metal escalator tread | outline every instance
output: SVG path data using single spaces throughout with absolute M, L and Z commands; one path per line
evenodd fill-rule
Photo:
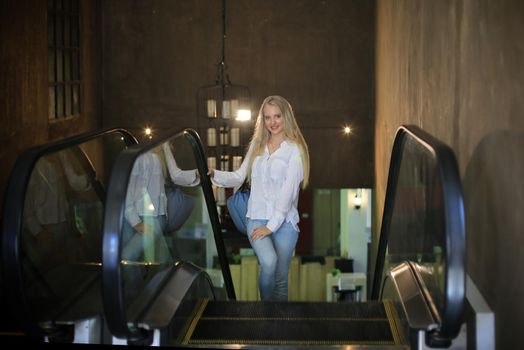
M 201 304 L 184 339 L 184 344 L 250 344 L 273 345 L 350 345 L 354 344 L 367 345 L 401 345 L 401 340 L 389 306 L 382 302 L 350 303 L 273 302 L 237 302 L 209 301 L 205 300 Z

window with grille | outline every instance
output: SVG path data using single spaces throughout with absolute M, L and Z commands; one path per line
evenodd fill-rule
M 79 0 L 48 0 L 48 20 L 49 84 L 49 120 L 54 121 L 74 116 L 79 115 L 81 111 L 81 97 L 80 88 L 81 84 L 80 67 L 80 19 Z

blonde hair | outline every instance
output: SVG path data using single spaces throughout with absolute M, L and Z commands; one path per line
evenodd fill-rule
M 266 97 L 262 103 L 257 118 L 255 128 L 249 147 L 252 151 L 251 157 L 249 161 L 248 172 L 248 177 L 250 180 L 252 166 L 254 159 L 263 153 L 264 149 L 270 138 L 270 132 L 265 128 L 263 110 L 266 105 L 275 106 L 279 108 L 284 119 L 284 133 L 286 138 L 297 145 L 299 149 L 302 161 L 304 178 L 301 186 L 303 190 L 308 185 L 310 168 L 308 147 L 297 123 L 290 103 L 283 97 L 277 95 Z

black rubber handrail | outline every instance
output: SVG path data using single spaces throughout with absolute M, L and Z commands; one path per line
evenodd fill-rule
M 102 137 L 117 133 L 121 135 L 127 145 L 136 144 L 136 139 L 126 130 L 118 128 L 110 128 L 80 134 L 58 141 L 34 147 L 26 150 L 18 157 L 11 171 L 4 199 L 2 233 L 2 259 L 3 283 L 5 294 L 12 314 L 20 324 L 28 335 L 35 336 L 42 336 L 41 330 L 32 318 L 24 288 L 24 282 L 20 252 L 20 245 L 25 199 L 28 184 L 35 164 L 43 156 Z
M 392 151 L 387 186 L 383 216 L 373 281 L 371 298 L 377 300 L 381 294 L 382 280 L 390 230 L 401 163 L 405 142 L 409 138 L 413 140 L 432 153 L 436 160 L 438 172 L 442 186 L 443 203 L 445 223 L 445 240 L 442 245 L 446 262 L 444 275 L 445 279 L 443 301 L 439 316 L 441 320 L 440 329 L 433 335 L 437 338 L 452 339 L 458 334 L 461 326 L 465 300 L 466 249 L 465 228 L 465 220 L 462 187 L 455 155 L 450 147 L 416 126 L 409 125 L 400 127 L 397 131 Z
M 207 174 L 208 168 L 201 140 L 197 132 L 192 129 L 185 129 L 185 135 L 191 144 L 195 157 L 197 161 L 197 165 L 201 175 L 201 184 L 204 194 L 205 200 L 213 230 L 220 265 L 228 298 L 232 300 L 236 300 L 236 297 L 230 270 L 219 218 L 216 204 L 213 193 L 211 180 Z
M 187 129 L 176 132 L 167 132 L 165 135 L 129 148 L 121 153 L 115 163 L 109 183 L 104 219 L 102 288 L 104 309 L 109 328 L 114 336 L 127 339 L 138 344 L 141 339 L 149 339 L 151 330 L 142 329 L 135 325 L 128 323 L 121 281 L 120 263 L 121 259 L 121 233 L 124 222 L 125 200 L 131 172 L 136 159 L 142 154 L 146 153 L 168 141 L 180 137 L 185 137 L 190 143 L 200 176 L 200 181 L 209 214 L 225 285 L 229 299 L 235 299 L 234 289 L 226 254 L 210 179 L 207 175 L 207 164 L 200 138 L 195 130 Z

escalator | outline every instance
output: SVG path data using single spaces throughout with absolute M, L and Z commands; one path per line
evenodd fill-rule
M 92 292 L 86 293 L 87 287 L 77 288 L 68 293 L 68 301 L 62 300 L 51 307 L 55 312 L 35 312 L 42 303 L 29 297 L 27 281 L 36 279 L 21 270 L 21 259 L 8 252 L 21 246 L 18 240 L 6 239 L 6 231 L 18 238 L 23 230 L 4 227 L 3 255 L 6 279 L 17 286 L 10 298 L 19 299 L 30 318 L 21 317 L 33 332 L 53 341 L 56 331 L 68 325 L 77 330 L 91 320 L 101 320 L 101 326 L 90 329 L 95 335 L 80 336 L 80 330 L 72 338 L 72 342 L 214 348 L 254 346 L 261 347 L 336 347 L 396 349 L 449 346 L 460 331 L 464 309 L 465 275 L 465 241 L 463 207 L 460 181 L 454 156 L 448 147 L 416 127 L 401 127 L 396 136 L 391 160 L 383 219 L 370 302 L 253 302 L 237 301 L 211 182 L 206 175 L 193 182 L 194 173 L 207 174 L 206 160 L 198 135 L 191 129 L 166 134 L 143 144 L 127 143 L 114 158 L 100 201 L 103 205 L 104 216 L 100 228 L 98 258 L 70 264 L 62 262 L 57 265 L 94 266 L 93 280 L 82 278 Z M 174 187 L 181 193 L 179 213 L 190 203 L 191 210 L 171 233 L 157 229 L 163 215 L 170 216 L 147 190 L 135 191 L 135 183 L 158 183 L 168 196 Z M 133 208 L 138 211 L 143 222 L 151 222 L 150 228 L 141 232 L 132 229 Z M 163 163 L 161 172 L 151 165 Z M 87 205 L 86 211 L 94 213 Z
M 104 292 L 113 291 L 104 295 L 106 313 L 109 327 L 116 337 L 127 339 L 130 344 L 151 344 L 194 347 L 255 346 L 345 346 L 383 348 L 415 348 L 421 344 L 440 347 L 449 345 L 460 329 L 464 303 L 465 265 L 465 240 L 461 188 L 455 160 L 450 148 L 415 127 L 402 127 L 398 132 L 393 152 L 379 250 L 371 301 L 360 303 L 296 302 L 250 302 L 236 301 L 215 203 L 209 178 L 201 175 L 199 190 L 208 212 L 201 221 L 209 224 L 208 248 L 212 240 L 220 264 L 214 268 L 208 263 L 191 265 L 191 256 L 181 249 L 174 265 L 164 264 L 164 271 L 171 270 L 166 286 L 155 289 L 147 287 L 150 303 L 131 296 L 131 292 L 123 287 L 121 271 L 126 268 L 120 257 L 112 252 L 104 256 Z M 129 192 L 130 172 L 139 157 L 167 143 L 182 169 L 198 169 L 200 174 L 207 174 L 207 166 L 198 135 L 190 129 L 176 135 L 160 139 L 139 149 L 124 151 L 117 163 L 121 173 L 112 173 L 116 186 L 109 186 L 110 216 L 106 213 L 104 245 L 119 241 L 125 220 L 126 196 Z M 183 296 L 175 301 L 170 297 L 174 288 Z M 200 288 L 190 288 L 192 281 L 199 282 Z M 118 245 L 114 251 L 125 251 L 125 245 Z M 162 309 L 164 317 L 157 317 Z
M 38 340 L 49 339 L 68 342 L 75 340 L 75 321 L 100 319 L 103 314 L 101 293 L 102 253 L 102 226 L 107 184 L 115 158 L 124 149 L 137 142 L 127 131 L 119 129 L 109 129 L 80 135 L 49 144 L 28 149 L 19 156 L 12 170 L 5 197 L 2 233 L 2 284 L 8 310 L 4 315 L 10 315 L 11 323 L 18 324 L 27 337 Z

